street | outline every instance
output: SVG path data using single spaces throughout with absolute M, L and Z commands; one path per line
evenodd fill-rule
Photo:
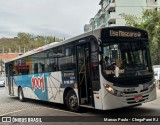
M 144 104 L 141 106 L 118 109 L 106 111 L 94 110 L 95 109 L 82 108 L 81 112 L 79 113 L 69 112 L 64 106 L 64 105 L 39 101 L 28 99 L 24 102 L 20 102 L 17 97 L 12 97 L 8 95 L 7 94 L 4 87 L 0 87 L 0 116 L 4 116 L 7 117 L 12 116 L 19 117 L 32 116 L 40 118 L 42 117 L 42 122 L 45 120 L 45 125 L 52 124 L 68 124 L 66 123 L 67 121 L 69 125 L 71 121 L 73 125 L 74 124 L 83 124 L 79 121 L 83 121 L 85 123 L 88 121 L 89 124 L 107 124 L 103 121 L 105 117 L 106 118 L 116 118 L 120 117 L 121 118 L 130 117 L 132 118 L 142 116 L 141 118 L 149 116 L 160 116 L 160 91 L 158 88 L 157 91 L 157 100 Z M 137 121 L 139 122 L 109 122 L 107 123 L 114 124 L 122 124 L 120 125 L 127 124 L 150 124 L 152 123 L 150 122 L 141 122 Z M 15 123 L 7 123 L 9 125 L 15 125 Z M 151 124 L 159 124 L 157 123 L 159 122 L 155 122 Z M 6 125 L 6 123 L 4 124 L 5 123 L 0 123 L 0 125 L 2 124 Z M 20 123 L 15 122 L 19 125 Z M 24 123 L 27 124 L 31 124 L 29 123 Z M 49 122 L 52 121 L 53 123 Z M 36 124 L 38 125 L 41 123 Z

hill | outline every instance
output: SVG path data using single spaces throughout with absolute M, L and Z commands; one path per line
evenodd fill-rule
M 63 40 L 54 36 L 38 36 L 40 35 L 36 36 L 31 34 L 25 33 L 19 33 L 18 32 L 17 37 L 13 38 L 1 38 L 0 41 L 0 53 L 16 52 L 20 52 L 21 53 L 26 52 L 28 51 L 39 47 L 56 41 L 57 42 L 61 41 Z

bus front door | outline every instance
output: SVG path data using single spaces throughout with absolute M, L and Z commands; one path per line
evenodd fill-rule
M 76 50 L 77 62 L 77 71 L 78 81 L 79 95 L 79 99 L 80 105 L 87 105 L 92 106 L 93 102 L 92 104 L 92 91 L 90 71 L 91 71 L 90 64 L 90 48 L 89 43 L 84 43 L 86 44 L 81 44 L 76 46 Z
M 14 95 L 13 86 L 13 64 L 8 64 L 7 67 L 8 72 L 7 75 L 7 82 L 9 93 L 9 95 Z

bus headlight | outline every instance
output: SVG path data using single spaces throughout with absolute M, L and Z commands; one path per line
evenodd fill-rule
M 110 93 L 114 94 L 114 89 L 110 86 L 106 86 L 107 91 Z
M 111 94 L 114 95 L 118 96 L 122 96 L 123 94 L 123 92 L 118 91 L 112 88 L 114 87 L 107 85 L 105 85 L 106 90 Z

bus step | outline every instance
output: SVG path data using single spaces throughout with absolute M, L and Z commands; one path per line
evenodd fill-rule
M 95 108 L 91 105 L 90 104 L 86 105 L 80 105 L 81 107 L 90 108 Z

